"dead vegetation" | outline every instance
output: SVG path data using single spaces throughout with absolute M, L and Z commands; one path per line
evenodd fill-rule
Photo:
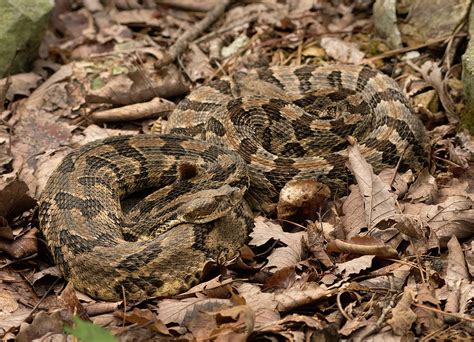
M 0 79 L 0 95 L 3 105 L 0 120 L 0 337 L 22 341 L 51 340 L 64 336 L 63 323 L 71 324 L 74 314 L 108 329 L 122 341 L 180 338 L 186 340 L 335 340 L 341 338 L 357 340 L 471 340 L 474 327 L 474 272 L 473 143 L 468 132 L 459 127 L 459 114 L 464 108 L 460 58 L 466 43 L 467 1 L 406 1 L 377 1 L 373 10 L 373 1 L 312 0 L 260 1 L 140 1 L 58 0 L 34 70 Z M 140 303 L 100 303 L 66 285 L 49 259 L 44 240 L 38 233 L 34 207 L 46 181 L 60 160 L 74 147 L 111 135 L 160 132 L 176 102 L 192 89 L 221 75 L 230 75 L 242 69 L 274 65 L 325 64 L 330 63 L 368 64 L 395 78 L 429 131 L 431 144 L 430 168 L 418 174 L 388 168 L 377 175 L 353 145 L 347 167 L 357 181 L 342 199 L 325 195 L 303 211 L 309 216 L 279 214 L 280 221 L 257 216 L 250 241 L 241 250 L 240 257 L 223 265 L 212 265 L 203 283 L 179 296 Z

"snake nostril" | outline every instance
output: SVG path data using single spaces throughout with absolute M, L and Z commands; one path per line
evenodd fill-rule
M 198 169 L 197 165 L 185 162 L 183 162 L 178 165 L 177 169 L 178 173 L 178 176 L 180 180 L 186 180 L 190 179 L 194 177 L 198 174 Z

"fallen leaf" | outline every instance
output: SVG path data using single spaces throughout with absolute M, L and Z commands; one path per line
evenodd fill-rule
M 170 333 L 166 326 L 163 324 L 151 310 L 147 309 L 133 308 L 134 309 L 130 312 L 116 311 L 115 314 L 118 317 L 130 323 L 134 323 L 140 326 L 146 327 L 146 328 L 158 333 L 166 335 L 170 335 Z
M 422 203 L 414 204 L 406 203 L 404 213 L 417 216 L 423 221 L 427 223 L 439 238 L 441 246 L 445 246 L 450 238 L 454 235 L 459 239 L 469 238 L 473 236 L 474 232 L 472 228 L 474 220 L 474 206 L 471 198 L 464 196 L 452 196 L 438 204 L 430 205 L 426 205 Z
M 424 169 L 418 176 L 416 180 L 410 187 L 408 191 L 407 198 L 413 203 L 418 203 L 423 202 L 427 204 L 431 204 L 436 201 L 438 193 L 438 189 L 435 178 L 429 173 L 428 169 Z
M 362 214 L 365 222 L 365 226 L 370 229 L 376 226 L 383 221 L 389 220 L 395 215 L 400 213 L 396 203 L 395 195 L 389 191 L 389 187 L 376 175 L 373 172 L 372 166 L 366 161 L 360 152 L 358 145 L 348 147 L 348 155 L 349 159 L 348 166 L 356 179 L 358 188 L 352 187 L 351 195 L 346 200 L 343 205 L 343 211 L 345 214 L 343 221 L 348 227 L 361 228 L 354 225 L 351 221 L 361 221 L 356 217 Z
M 34 90 L 42 79 L 42 77 L 32 72 L 29 73 L 22 73 L 9 76 L 9 80 L 10 84 L 6 93 L 6 97 L 5 98 L 12 102 L 15 96 L 15 95 L 28 96 L 31 94 L 32 90 Z M 7 78 L 2 78 L 4 79 L 0 79 L 0 90 L 7 82 Z
M 285 247 L 279 247 L 274 249 L 268 258 L 268 262 L 267 267 L 275 270 L 279 270 L 284 268 L 293 266 L 300 261 L 304 259 L 304 249 L 303 247 L 307 240 L 307 235 L 305 232 L 289 233 L 283 231 L 281 226 L 263 217 L 257 217 L 255 220 L 255 225 L 252 233 L 250 234 L 251 238 L 250 245 L 262 245 L 271 239 L 277 240 L 285 244 Z
M 467 269 L 463 252 L 462 247 L 459 243 L 458 239 L 453 235 L 447 244 L 448 249 L 449 253 L 448 262 L 445 279 L 448 287 L 454 287 L 456 283 L 462 280 L 470 280 L 470 276 Z
M 280 315 L 276 309 L 277 307 L 277 302 L 275 302 L 273 293 L 263 292 L 262 291 L 259 286 L 252 284 L 244 283 L 237 287 L 237 290 L 241 296 L 245 299 L 247 305 L 252 308 L 255 314 L 255 325 L 257 329 L 268 324 L 276 320 L 280 319 Z
M 313 302 L 325 297 L 332 295 L 335 292 L 313 282 L 307 282 L 300 285 L 296 285 L 296 284 L 292 287 L 284 290 L 280 293 L 275 294 L 275 300 L 277 304 L 277 309 L 279 312 L 283 312 L 295 309 Z
M 62 338 L 66 338 L 63 332 L 63 323 L 60 312 L 56 311 L 51 314 L 44 312 L 40 312 L 35 315 L 33 321 L 30 323 L 21 323 L 20 330 L 16 338 L 16 341 L 21 342 L 27 342 L 41 339 L 43 337 L 47 334 L 50 339 L 53 334 L 59 334 Z
M 33 228 L 28 231 L 23 235 L 18 238 L 12 242 L 0 240 L 0 251 L 2 251 L 14 258 L 18 259 L 37 253 L 38 249 L 38 241 L 36 235 L 39 229 Z
M 409 288 L 405 288 L 404 292 L 402 297 L 392 311 L 392 317 L 386 321 L 392 328 L 395 334 L 400 335 L 405 335 L 410 329 L 413 324 L 417 318 L 416 314 L 411 310 L 411 306 L 414 301 L 415 294 Z
M 352 64 L 360 64 L 364 57 L 364 53 L 360 51 L 356 44 L 347 42 L 338 38 L 330 37 L 323 37 L 321 40 L 321 47 L 325 50 L 327 55 L 340 62 Z
M 210 311 L 222 308 L 223 307 L 231 305 L 231 301 L 227 299 L 205 298 L 186 298 L 181 300 L 171 299 L 165 299 L 159 302 L 158 307 L 158 319 L 166 324 L 173 322 L 180 324 L 178 325 L 186 326 L 192 319 L 198 311 Z
M 3 291 L 1 292 L 0 293 L 0 302 L 2 305 L 0 308 L 0 315 L 4 314 L 11 313 L 17 310 L 19 307 L 18 303 L 12 294 L 8 291 Z
M 358 274 L 362 271 L 371 267 L 372 267 L 372 262 L 375 256 L 371 255 L 366 255 L 359 257 L 343 263 L 336 264 L 336 272 L 339 274 L 343 274 L 347 277 L 352 274 Z

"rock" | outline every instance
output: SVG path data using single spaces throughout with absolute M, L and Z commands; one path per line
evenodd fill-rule
M 29 70 L 33 61 L 37 58 L 37 52 L 43 37 L 48 21 L 49 15 L 54 6 L 54 0 L 0 0 L 0 79 L 7 74 L 14 74 Z
M 467 103 L 466 108 L 461 115 L 461 121 L 463 126 L 467 128 L 472 135 L 474 132 L 474 42 L 471 37 L 474 37 L 474 7 L 471 7 L 469 19 L 469 35 L 471 38 L 468 45 L 465 53 L 462 58 L 463 70 L 463 74 L 462 76 L 464 85 L 464 89 Z

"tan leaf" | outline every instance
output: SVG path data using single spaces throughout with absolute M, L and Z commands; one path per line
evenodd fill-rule
M 262 217 L 257 217 L 255 220 L 255 224 L 253 232 L 250 235 L 252 239 L 248 244 L 255 245 L 261 245 L 273 238 L 287 245 L 284 247 L 275 248 L 269 257 L 267 267 L 275 268 L 277 270 L 287 267 L 293 266 L 300 261 L 304 259 L 304 251 L 303 247 L 307 240 L 307 236 L 306 232 L 288 233 L 283 231 L 280 225 Z
M 362 271 L 371 267 L 372 266 L 372 262 L 375 256 L 373 255 L 366 255 L 359 257 L 346 262 L 337 264 L 336 272 L 340 274 L 344 273 L 346 277 L 352 274 L 358 274 Z
M 441 102 L 443 106 L 447 113 L 447 117 L 449 122 L 453 125 L 459 121 L 458 113 L 457 115 L 454 104 L 446 88 L 443 84 L 443 76 L 440 68 L 434 61 L 428 60 L 420 67 L 416 66 L 413 62 L 407 60 L 407 63 L 421 74 L 424 80 L 430 84 L 437 92 L 439 96 Z
M 170 334 L 168 330 L 165 325 L 161 322 L 151 310 L 145 309 L 133 308 L 132 312 L 115 311 L 115 315 L 118 317 L 130 323 L 135 323 L 153 331 L 163 334 L 168 335 Z
M 252 284 L 246 283 L 242 283 L 237 289 L 240 295 L 245 298 L 246 303 L 255 313 L 255 326 L 258 328 L 267 324 L 270 322 L 280 319 L 280 315 L 276 309 L 278 304 L 275 300 L 275 296 L 274 293 L 262 292 L 259 286 Z
M 229 308 L 222 309 L 216 312 L 208 313 L 212 315 L 217 316 L 224 318 L 230 318 L 235 321 L 244 323 L 245 328 L 245 332 L 250 333 L 254 330 L 255 322 L 255 314 L 251 307 L 247 305 L 238 305 L 233 307 Z
M 0 309 L 0 315 L 3 314 L 10 313 L 16 311 L 19 307 L 18 303 L 11 293 L 8 290 L 0 292 L 0 302 L 2 305 Z
M 170 299 L 166 299 L 159 302 L 158 307 L 158 317 L 163 323 L 167 324 L 173 322 L 177 323 L 180 325 L 186 326 L 192 319 L 198 311 L 210 311 L 232 305 L 231 301 L 227 299 L 205 298 L 187 298 L 182 300 Z
M 6 95 L 6 100 L 13 101 L 15 95 L 19 95 L 28 96 L 30 95 L 32 90 L 35 89 L 39 82 L 41 81 L 42 77 L 32 72 L 28 73 L 23 73 L 11 75 L 9 81 L 11 83 L 8 88 Z M 7 82 L 7 78 L 2 78 L 4 79 L 0 79 L 0 90 Z
M 447 245 L 449 253 L 447 270 L 445 279 L 447 283 L 448 287 L 454 287 L 457 282 L 461 280 L 469 280 L 470 276 L 468 272 L 462 248 L 456 236 L 452 236 Z
M 389 168 L 385 168 L 378 175 L 381 180 L 391 188 L 393 193 L 397 195 L 398 198 L 402 198 L 408 190 L 408 184 L 412 182 L 414 177 L 413 172 L 410 170 L 402 174 L 398 173 L 395 169 Z M 393 176 L 396 171 L 395 177 Z
M 408 192 L 407 197 L 411 202 L 416 203 L 423 202 L 427 204 L 433 203 L 437 196 L 438 188 L 434 177 L 429 173 L 428 169 L 424 169 L 418 176 L 416 180 L 410 187 Z
M 357 45 L 353 43 L 347 42 L 338 38 L 332 37 L 323 37 L 321 40 L 321 47 L 325 50 L 327 55 L 338 61 L 345 63 L 356 64 L 356 65 L 361 63 L 364 57 L 364 52 L 360 51 Z
M 417 317 L 415 313 L 410 308 L 414 300 L 415 295 L 412 290 L 406 287 L 402 297 L 392 311 L 392 318 L 388 319 L 387 322 L 392 328 L 395 334 L 400 335 L 404 335 L 410 330 L 411 326 L 415 321 Z
M 360 152 L 358 145 L 348 147 L 348 155 L 349 159 L 348 166 L 351 171 L 354 175 L 357 181 L 358 188 L 360 192 L 360 196 L 351 198 L 352 201 L 362 201 L 364 208 L 366 225 L 369 229 L 376 226 L 381 222 L 390 219 L 394 215 L 400 213 L 396 204 L 395 195 L 389 192 L 389 187 L 376 175 L 373 172 L 372 166 L 366 161 Z M 349 197 L 344 204 L 343 210 L 345 214 L 349 216 L 345 221 L 352 220 L 352 215 L 348 215 L 351 212 L 349 207 L 354 207 L 354 204 L 349 203 Z
M 441 246 L 445 246 L 453 234 L 459 239 L 472 237 L 474 233 L 473 227 L 474 217 L 474 207 L 473 202 L 469 197 L 463 196 L 451 196 L 441 203 L 433 205 L 426 205 L 422 203 L 414 204 L 406 203 L 404 213 L 411 215 L 416 215 L 433 229 L 440 241 Z
M 288 311 L 296 308 L 313 302 L 319 299 L 333 294 L 335 292 L 332 290 L 328 290 L 328 289 L 313 282 L 307 282 L 300 285 L 296 285 L 291 288 L 287 289 L 282 292 L 275 295 L 275 300 L 277 303 L 277 310 L 280 312 L 284 311 Z
M 325 225 L 327 229 L 327 227 L 334 228 L 328 223 L 324 222 L 318 223 L 314 223 L 310 222 L 307 227 L 308 241 L 308 246 L 311 253 L 313 254 L 314 258 L 320 262 L 328 268 L 333 266 L 333 262 L 329 256 L 328 256 L 324 247 L 325 243 L 324 231 Z
M 388 274 L 375 277 L 360 281 L 359 284 L 366 287 L 370 288 L 374 288 L 392 290 L 401 290 L 405 284 L 406 280 L 409 275 L 411 271 L 412 267 L 408 265 L 402 265 L 398 264 L 397 269 L 386 272 L 384 269 L 379 270 L 383 274 Z
M 54 333 L 59 334 L 63 333 L 63 321 L 61 317 L 61 313 L 57 310 L 55 313 L 49 314 L 45 312 L 40 312 L 36 314 L 32 322 L 28 324 L 24 323 L 21 325 L 20 330 L 16 338 L 16 341 L 22 342 L 42 340 L 47 340 L 50 338 L 54 340 L 52 337 Z M 67 339 L 66 335 L 58 335 L 58 339 Z M 45 337 L 44 339 L 41 337 Z

